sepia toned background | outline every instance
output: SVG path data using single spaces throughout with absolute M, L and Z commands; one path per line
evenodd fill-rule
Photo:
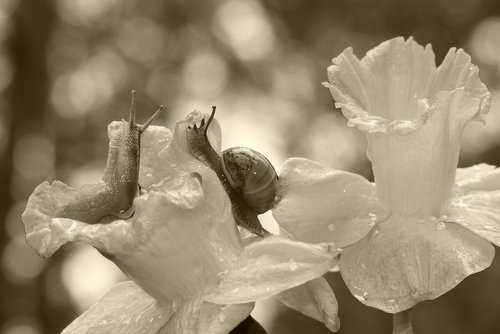
M 486 124 L 469 124 L 463 141 L 460 166 L 468 166 L 481 162 L 500 165 L 500 0 L 378 0 L 231 0 L 223 1 L 56 0 L 50 1 L 0 0 L 0 334 L 36 334 L 57 333 L 118 281 L 125 279 L 115 266 L 91 248 L 83 245 L 66 245 L 50 259 L 41 259 L 26 245 L 20 216 L 33 189 L 44 180 L 58 179 L 74 187 L 98 179 L 105 164 L 108 144 L 106 128 L 111 121 L 127 117 L 130 89 L 138 90 L 138 122 L 142 122 L 162 103 L 167 109 L 154 123 L 171 127 L 193 109 L 208 111 L 215 104 L 223 133 L 223 147 L 247 146 L 264 153 L 279 171 L 288 156 L 301 156 L 317 160 L 334 168 L 349 170 L 372 178 L 370 166 L 365 154 L 365 137 L 357 130 L 348 128 L 339 110 L 335 110 L 329 91 L 321 85 L 332 58 L 351 45 L 358 56 L 385 40 L 396 36 L 413 37 L 421 44 L 432 43 L 438 64 L 451 46 L 463 47 L 471 56 L 493 96 L 493 105 Z M 489 269 L 467 278 L 456 288 L 438 299 L 420 304 L 413 310 L 415 333 L 500 333 L 500 257 Z M 341 333 L 391 333 L 391 315 L 364 306 L 349 294 L 338 273 L 328 273 L 328 278 L 340 303 Z M 258 304 L 253 316 L 272 334 L 301 333 L 328 333 L 323 325 L 272 302 Z M 268 213 L 263 219 L 272 224 Z

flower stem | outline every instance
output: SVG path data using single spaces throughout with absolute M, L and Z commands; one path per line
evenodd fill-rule
M 411 321 L 410 309 L 394 314 L 393 315 L 393 334 L 414 334 Z
M 229 333 L 231 334 L 267 334 L 267 333 L 263 327 L 254 319 L 250 316 L 249 316 L 244 320 L 235 328 Z

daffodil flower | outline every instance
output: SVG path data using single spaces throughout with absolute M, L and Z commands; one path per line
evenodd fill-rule
M 92 225 L 85 222 L 85 210 L 91 211 L 95 199 L 94 186 L 73 189 L 58 181 L 40 184 L 31 196 L 23 216 L 27 242 L 43 257 L 51 256 L 59 247 L 70 241 L 82 241 L 96 248 L 124 271 L 131 280 L 114 286 L 110 292 L 66 328 L 62 333 L 227 333 L 247 317 L 254 307 L 254 301 L 275 296 L 284 303 L 307 315 L 324 322 L 332 330 L 338 330 L 337 303 L 331 289 L 321 276 L 337 262 L 338 251 L 329 244 L 310 245 L 278 236 L 272 236 L 246 244 L 242 242 L 231 211 L 231 204 L 216 175 L 207 167 L 187 153 L 185 129 L 206 115 L 194 111 L 183 121 L 178 123 L 173 135 L 166 127 L 150 126 L 142 135 L 139 181 L 143 191 L 134 200 L 135 214 L 129 219 L 104 218 Z M 78 209 L 80 220 L 57 217 L 60 207 L 75 198 L 82 199 L 86 206 Z M 213 147 L 220 149 L 220 126 L 215 122 L 209 134 Z M 111 143 L 116 143 L 115 136 L 126 122 L 114 122 L 107 128 Z
M 281 200 L 273 212 L 278 223 L 298 240 L 311 243 L 332 242 L 342 249 L 339 263 L 340 273 L 353 295 L 367 305 L 392 313 L 401 312 L 424 300 L 433 299 L 450 290 L 466 277 L 490 266 L 495 253 L 491 243 L 500 246 L 500 170 L 485 164 L 457 170 L 460 140 L 464 126 L 471 120 L 482 120 L 490 106 L 490 94 L 478 75 L 478 69 L 463 50 L 450 49 L 441 65 L 436 67 L 431 46 L 422 47 L 412 39 L 395 38 L 378 45 L 359 61 L 350 47 L 341 53 L 328 69 L 329 87 L 336 103 L 348 120 L 348 124 L 364 132 L 368 140 L 367 154 L 373 165 L 375 183 L 370 183 L 361 176 L 332 169 L 310 160 L 295 158 L 287 161 L 280 177 L 282 187 L 279 193 Z

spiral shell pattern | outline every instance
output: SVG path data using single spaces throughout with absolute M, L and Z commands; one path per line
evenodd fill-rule
M 229 184 L 242 197 L 246 204 L 258 214 L 263 213 L 274 207 L 278 183 L 278 178 L 275 169 L 266 157 L 260 153 L 251 149 L 243 147 L 232 147 L 222 152 L 222 168 Z

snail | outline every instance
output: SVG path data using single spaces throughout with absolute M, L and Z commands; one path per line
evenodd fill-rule
M 273 166 L 265 156 L 258 152 L 249 148 L 241 147 L 233 147 L 223 151 L 220 156 L 209 143 L 207 132 L 208 128 L 214 117 L 216 107 L 212 107 L 212 112 L 208 120 L 202 119 L 199 128 L 196 124 L 192 127 L 188 126 L 186 136 L 189 152 L 196 158 L 213 170 L 218 177 L 231 202 L 233 215 L 237 224 L 257 235 L 262 237 L 271 234 L 262 227 L 257 215 L 265 212 L 275 206 L 278 182 L 278 176 Z
M 111 215 L 121 218 L 129 218 L 134 212 L 133 201 L 140 186 L 138 182 L 139 174 L 141 135 L 149 126 L 159 113 L 163 110 L 163 105 L 142 125 L 135 124 L 136 100 L 135 91 L 131 91 L 131 104 L 128 123 L 124 120 L 116 127 L 110 126 L 110 142 L 107 162 L 101 181 L 91 184 L 84 185 L 80 189 L 69 192 L 64 204 L 57 209 L 54 216 L 60 218 L 70 218 L 92 224 L 99 222 L 102 218 Z

